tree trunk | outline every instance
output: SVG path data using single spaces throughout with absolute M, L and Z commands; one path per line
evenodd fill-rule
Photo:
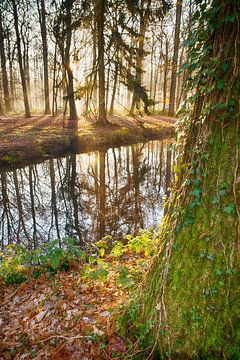
M 25 114 L 26 118 L 27 118 L 31 117 L 29 103 L 28 99 L 27 88 L 24 70 L 23 65 L 23 61 L 21 47 L 21 43 L 19 30 L 18 21 L 18 16 L 17 9 L 16 0 L 11 0 L 12 2 L 13 7 L 14 25 L 16 34 L 17 50 L 18 60 L 20 72 L 22 87 L 24 100 Z
M 9 68 L 10 86 L 10 94 L 11 94 L 10 98 L 11 108 L 14 109 L 15 94 L 14 87 L 14 81 L 13 70 L 13 66 L 15 51 L 15 45 L 12 50 L 11 48 L 10 33 L 8 30 L 7 35 L 7 55 L 9 64 Z
M 154 358 L 188 359 L 192 358 L 211 359 L 238 359 L 240 355 L 240 331 L 239 327 L 240 315 L 240 300 L 239 296 L 240 280 L 239 266 L 240 252 L 240 183 L 239 179 L 240 149 L 239 91 L 240 71 L 240 38 L 238 32 L 238 16 L 240 9 L 240 3 L 221 0 L 214 0 L 211 7 L 206 7 L 198 21 L 201 25 L 205 20 L 205 41 L 200 31 L 194 49 L 202 49 L 200 58 L 194 73 L 199 79 L 195 104 L 190 117 L 182 160 L 180 179 L 170 202 L 169 209 L 164 221 L 163 228 L 159 241 L 159 251 L 147 275 L 144 287 L 137 304 L 141 303 L 139 312 L 134 316 L 136 324 L 131 323 L 131 333 L 136 333 L 139 339 L 139 329 L 144 329 L 144 339 L 155 343 L 153 350 L 156 354 Z M 147 348 L 146 342 L 142 348 Z M 214 70 L 214 77 L 210 76 Z
M 169 43 L 167 37 L 166 39 L 165 49 L 166 53 L 165 55 L 164 70 L 163 87 L 163 112 L 165 112 L 166 108 L 167 91 L 168 75 L 168 55 Z
M 95 12 L 97 32 L 97 38 L 98 60 L 98 71 L 99 89 L 98 93 L 99 103 L 99 110 L 97 122 L 98 124 L 103 125 L 107 124 L 107 120 L 105 100 L 105 78 L 104 55 L 104 33 L 103 35 L 105 16 L 105 0 L 95 0 Z
M 138 45 L 138 52 L 136 62 L 136 86 L 134 89 L 131 106 L 130 113 L 131 116 L 134 115 L 135 105 L 139 110 L 140 108 L 140 101 L 139 90 L 137 87 L 142 85 L 142 73 L 143 69 L 144 49 L 145 36 L 146 28 L 146 21 L 145 17 L 142 13 L 141 15 L 140 24 L 139 38 Z M 143 0 L 141 3 L 141 9 L 143 9 Z
M 53 77 L 52 94 L 52 116 L 55 116 L 57 113 L 57 91 L 56 80 L 56 76 L 57 58 L 57 44 L 55 44 L 54 54 L 53 67 Z
M 98 105 L 97 103 L 98 99 L 97 94 L 98 89 L 97 88 L 97 71 L 96 67 L 97 59 L 97 36 L 96 31 L 97 31 L 96 27 L 96 23 L 94 21 L 93 30 L 93 54 L 92 73 L 93 71 L 92 78 L 93 82 L 92 89 L 92 98 L 94 109 L 94 114 L 96 111 L 96 109 Z
M 11 111 L 10 99 L 9 92 L 8 79 L 7 75 L 6 62 L 5 48 L 4 41 L 4 35 L 2 21 L 2 14 L 0 9 L 0 53 L 1 60 L 2 80 L 4 97 L 5 108 L 7 112 Z
M 0 115 L 1 115 L 5 114 L 3 113 L 3 109 L 1 101 L 1 98 L 0 100 Z
M 67 73 L 68 80 L 67 83 L 68 98 L 70 111 L 70 120 L 76 120 L 78 119 L 77 114 L 74 96 L 74 82 L 72 70 L 70 64 L 70 51 L 72 34 L 71 23 L 72 23 L 71 12 L 71 6 L 67 7 L 66 19 L 67 31 L 66 43 L 65 56 L 65 66 Z
M 174 36 L 174 51 L 172 63 L 171 83 L 170 94 L 169 113 L 168 111 L 169 116 L 173 116 L 175 112 L 175 106 L 176 86 L 176 79 L 178 60 L 179 47 L 180 39 L 180 30 L 181 22 L 182 4 L 182 0 L 177 0 L 176 11 L 175 33 Z
M 114 106 L 116 91 L 117 87 L 118 75 L 119 62 L 118 53 L 118 48 L 116 52 L 115 66 L 114 79 L 113 90 L 112 95 L 110 108 L 109 115 L 113 115 L 114 113 Z
M 51 112 L 50 108 L 49 91 L 49 85 L 48 76 L 49 78 L 48 69 L 48 47 L 47 38 L 46 21 L 46 17 L 45 0 L 41 0 L 41 5 L 40 7 L 40 2 L 39 0 L 37 1 L 38 9 L 40 26 L 41 30 L 42 44 L 43 64 L 44 68 L 44 85 L 45 105 L 45 114 L 50 114 Z

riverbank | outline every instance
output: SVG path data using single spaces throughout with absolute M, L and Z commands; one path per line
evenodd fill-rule
M 27 269 L 15 265 L 17 259 L 21 262 L 22 254 L 14 260 L 8 257 L 4 266 L 7 271 L 0 281 L 0 359 L 13 359 L 17 360 L 44 359 L 72 360 L 76 359 L 95 360 L 121 359 L 130 360 L 135 353 L 144 353 L 145 349 L 138 349 L 138 343 L 132 343 L 119 335 L 115 322 L 121 307 L 137 290 L 148 268 L 157 248 L 157 238 L 150 232 L 142 232 L 135 238 L 128 236 L 128 241 L 125 245 L 121 242 L 116 242 L 109 249 L 107 241 L 102 240 L 82 253 L 82 261 L 75 261 L 69 254 L 68 250 L 62 251 L 55 251 L 55 255 L 41 266 Z M 6 286 L 6 281 L 16 281 L 16 275 L 24 275 L 25 281 L 20 285 Z M 56 257 L 60 260 L 57 266 Z
M 70 153 L 81 153 L 89 151 L 105 149 L 116 146 L 124 145 L 169 137 L 174 135 L 175 129 L 175 118 L 163 116 L 132 117 L 120 116 L 110 116 L 108 126 L 101 127 L 83 118 L 79 119 L 77 125 L 62 116 L 55 117 L 49 116 L 34 116 L 28 119 L 20 116 L 1 116 L 0 121 L 0 137 L 1 141 L 0 150 L 0 167 L 5 168 L 21 166 L 31 162 L 36 162 Z

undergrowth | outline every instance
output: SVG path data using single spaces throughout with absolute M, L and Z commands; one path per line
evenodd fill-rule
M 76 264 L 81 264 L 81 274 L 83 281 L 88 279 L 105 281 L 109 273 L 113 268 L 117 274 L 116 281 L 119 285 L 129 287 L 133 286 L 134 282 L 139 281 L 145 269 L 156 249 L 156 239 L 157 235 L 152 228 L 140 232 L 138 236 L 126 235 L 123 240 L 116 241 L 112 241 L 111 236 L 107 236 L 95 243 L 89 244 L 85 249 L 81 249 L 74 238 L 65 238 L 42 244 L 38 249 L 27 249 L 18 244 L 8 244 L 0 255 L 0 280 L 7 286 L 14 284 L 20 284 L 31 278 L 37 278 L 43 273 L 55 274 L 59 271 L 67 271 L 74 268 Z M 128 266 L 121 264 L 122 257 L 129 260 Z

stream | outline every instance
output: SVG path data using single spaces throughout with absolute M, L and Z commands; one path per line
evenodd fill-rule
M 164 198 L 169 195 L 169 188 L 171 180 L 172 154 L 168 147 L 170 140 L 158 140 L 133 145 L 111 148 L 106 151 L 98 151 L 82 154 L 77 154 L 55 159 L 47 160 L 39 164 L 31 165 L 11 171 L 0 171 L 0 250 L 8 244 L 15 243 L 21 244 L 27 248 L 37 248 L 41 243 L 65 237 L 75 238 L 81 244 L 98 240 L 107 235 L 117 238 L 129 233 L 134 234 L 143 229 L 158 225 L 163 215 L 163 208 Z

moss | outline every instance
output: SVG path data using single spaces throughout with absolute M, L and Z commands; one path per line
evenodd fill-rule
M 237 243 L 238 221 L 233 190 L 236 165 L 236 149 L 240 150 L 240 142 L 236 134 L 236 125 L 234 122 L 223 130 L 216 129 L 212 134 L 211 141 L 199 154 L 200 160 L 194 163 L 194 170 L 191 176 L 191 184 L 187 191 L 188 195 L 183 205 L 184 211 L 177 211 L 176 206 L 179 195 L 175 194 L 168 220 L 169 225 L 162 234 L 162 240 L 164 244 L 164 250 L 159 252 L 147 276 L 139 315 L 140 322 L 151 320 L 154 324 L 150 337 L 154 336 L 157 342 L 157 351 L 169 357 L 170 352 L 177 358 L 182 356 L 194 358 L 211 359 L 223 358 L 234 359 L 240 359 L 240 278 Z M 240 199 L 239 182 L 234 192 L 239 204 Z M 218 201 L 214 204 L 216 197 Z

